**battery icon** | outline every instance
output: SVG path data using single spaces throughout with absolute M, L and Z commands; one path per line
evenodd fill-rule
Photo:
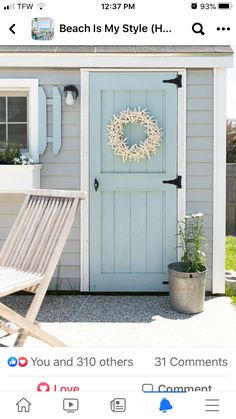
M 231 3 L 221 2 L 223 3 L 218 3 L 218 9 L 222 9 L 227 10 L 232 8 L 232 4 Z

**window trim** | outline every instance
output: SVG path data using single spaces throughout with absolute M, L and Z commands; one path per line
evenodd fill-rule
M 26 91 L 28 94 L 28 136 L 29 152 L 32 157 L 38 162 L 39 161 L 38 146 L 38 88 L 39 84 L 38 79 L 0 79 L 0 90 L 6 90 L 14 92 L 15 91 Z

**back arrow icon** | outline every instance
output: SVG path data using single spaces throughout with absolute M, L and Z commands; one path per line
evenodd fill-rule
M 15 24 L 11 25 L 12 26 L 8 29 L 14 34 L 15 34 L 15 31 L 13 29 L 15 26 Z

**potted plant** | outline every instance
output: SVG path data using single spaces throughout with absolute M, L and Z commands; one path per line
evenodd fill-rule
M 36 163 L 36 159 L 30 157 L 30 156 L 22 154 L 18 146 L 13 145 L 11 146 L 7 146 L 6 149 L 0 151 L 0 192 L 14 192 L 23 191 L 27 189 L 40 188 L 40 173 L 41 165 Z
M 179 246 L 183 251 L 183 255 L 180 262 L 172 263 L 168 265 L 169 279 L 169 303 L 171 308 L 178 312 L 190 314 L 194 314 L 204 311 L 204 305 L 205 295 L 206 275 L 207 269 L 205 263 L 206 256 L 203 250 L 206 245 L 206 238 L 203 232 L 203 214 L 199 213 L 188 216 L 178 223 L 179 231 L 177 235 L 179 239 Z

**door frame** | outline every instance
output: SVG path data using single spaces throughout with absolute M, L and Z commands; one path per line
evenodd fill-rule
M 186 70 L 173 68 L 154 68 L 150 69 L 142 68 L 117 68 L 113 69 L 105 68 L 96 69 L 90 68 L 80 69 L 81 79 L 81 88 L 80 92 L 81 100 L 81 114 L 80 121 L 81 125 L 80 132 L 80 188 L 87 193 L 87 197 L 80 208 L 80 292 L 90 292 L 89 283 L 89 238 L 89 151 L 89 84 L 90 72 L 116 72 L 114 71 L 125 72 L 177 72 L 182 75 L 182 88 L 178 88 L 178 114 L 177 118 L 178 122 L 177 135 L 178 161 L 178 174 L 182 175 L 182 188 L 178 190 L 177 207 L 178 220 L 183 218 L 186 213 Z M 180 261 L 182 251 L 178 248 L 178 258 Z

